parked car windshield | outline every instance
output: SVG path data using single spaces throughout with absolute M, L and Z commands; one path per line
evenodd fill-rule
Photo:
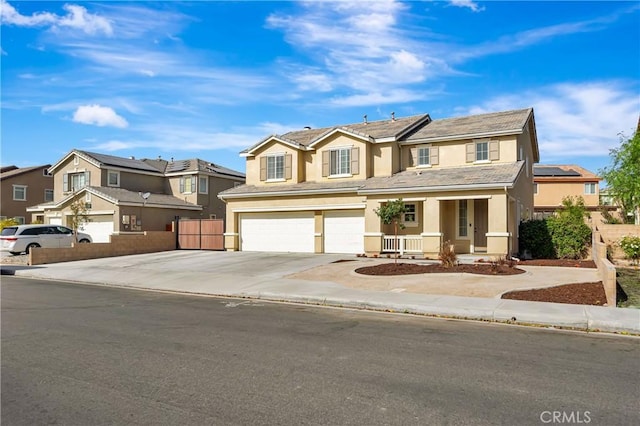
M 3 229 L 2 228 L 1 236 L 10 236 L 15 235 L 16 232 L 18 228 L 16 227 L 7 227 Z

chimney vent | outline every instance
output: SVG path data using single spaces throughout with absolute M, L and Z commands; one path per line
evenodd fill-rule
M 135 160 L 135 157 L 134 156 L 130 156 L 130 157 L 131 160 Z
M 161 160 L 162 159 L 161 155 L 158 155 L 158 160 Z
M 391 112 L 391 120 L 394 121 L 395 121 L 395 112 Z
M 304 130 L 309 130 L 312 128 L 310 126 L 306 126 L 305 125 Z
M 363 117 L 363 120 L 364 124 L 368 124 L 367 117 L 366 113 Z

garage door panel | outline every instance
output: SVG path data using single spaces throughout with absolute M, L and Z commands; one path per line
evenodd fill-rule
M 325 212 L 324 217 L 324 253 L 347 253 L 356 254 L 364 252 L 364 231 L 365 227 L 363 211 L 357 211 L 348 210 L 344 211 L 333 211 Z
M 101 243 L 110 242 L 110 237 L 113 232 L 114 228 L 112 219 L 108 221 L 106 220 L 98 220 L 92 218 L 91 221 L 92 222 L 84 223 L 79 231 L 91 235 L 93 243 Z
M 240 218 L 240 228 L 241 250 L 246 251 L 291 252 L 314 252 L 314 222 L 313 213 L 309 212 L 289 213 L 252 213 L 242 214 Z

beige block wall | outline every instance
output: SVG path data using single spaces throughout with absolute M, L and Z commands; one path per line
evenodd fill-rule
M 112 235 L 110 243 L 77 244 L 69 248 L 36 248 L 31 250 L 29 256 L 29 265 L 36 265 L 81 260 L 138 254 L 174 250 L 176 245 L 175 232 L 145 232 L 144 235 Z
M 585 182 L 549 182 L 537 179 L 535 181 L 538 185 L 538 192 L 534 197 L 534 203 L 536 207 L 557 207 L 561 206 L 563 198 L 569 196 L 579 196 L 583 198 L 586 206 L 590 206 L 595 207 L 599 205 L 599 186 L 596 181 L 591 181 L 596 184 L 596 194 L 585 194 Z

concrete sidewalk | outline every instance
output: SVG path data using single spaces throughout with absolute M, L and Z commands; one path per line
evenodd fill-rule
M 492 287 L 484 297 L 470 297 L 414 291 L 416 276 L 393 277 L 392 285 L 380 286 L 380 282 L 389 281 L 390 277 L 360 277 L 350 272 L 370 259 L 333 263 L 338 260 L 353 260 L 358 258 L 348 255 L 318 255 L 283 253 L 172 251 L 167 252 L 34 266 L 2 266 L 3 272 L 25 277 L 69 281 L 143 289 L 303 303 L 321 305 L 411 313 L 447 317 L 571 328 L 593 331 L 624 332 L 640 335 L 640 310 L 579 305 L 503 300 L 498 297 L 505 289 L 538 287 L 568 282 L 596 281 L 595 271 L 570 268 L 525 267 L 527 274 L 505 277 L 470 277 L 466 274 L 448 274 L 438 277 L 437 288 L 430 284 L 434 291 L 466 288 L 467 291 Z M 360 280 L 368 280 L 373 285 L 364 285 Z

